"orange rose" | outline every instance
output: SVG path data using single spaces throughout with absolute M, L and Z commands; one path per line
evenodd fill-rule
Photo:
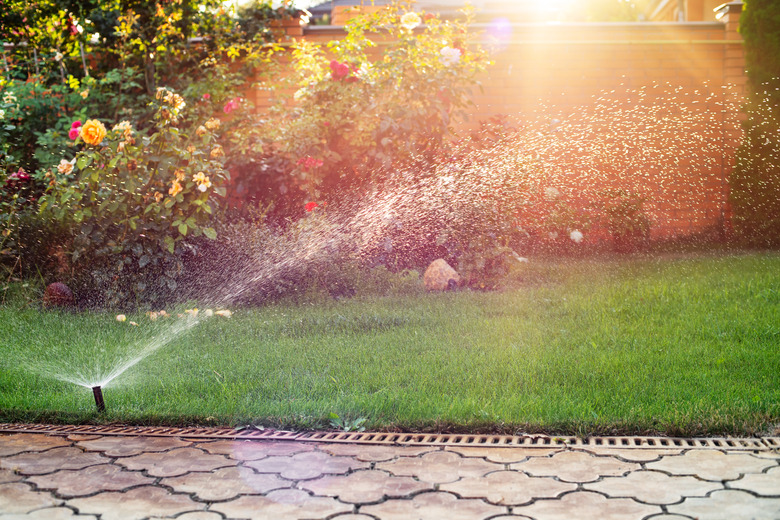
M 169 190 L 169 194 L 174 197 L 178 194 L 184 189 L 178 181 L 173 181 L 171 188 Z
M 85 142 L 92 145 L 99 145 L 105 137 L 107 132 L 105 126 L 97 120 L 90 119 L 82 126 L 80 135 Z

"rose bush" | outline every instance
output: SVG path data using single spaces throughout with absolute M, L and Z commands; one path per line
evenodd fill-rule
M 182 257 L 195 245 L 185 242 L 185 238 L 203 236 L 214 238 L 216 233 L 209 223 L 218 206 L 218 199 L 225 196 L 224 183 L 229 175 L 223 167 L 223 155 L 214 132 L 209 130 L 187 136 L 176 126 L 186 105 L 180 95 L 162 87 L 154 100 L 156 125 L 149 134 L 137 130 L 128 122 L 120 122 L 108 131 L 100 120 L 91 119 L 82 124 L 77 144 L 84 141 L 73 162 L 63 159 L 49 170 L 49 189 L 41 201 L 40 210 L 43 215 L 67 226 L 71 231 L 68 242 L 77 289 L 94 288 L 95 302 L 114 306 L 134 303 L 140 299 L 151 302 L 163 299 L 177 289 L 177 281 L 183 270 Z

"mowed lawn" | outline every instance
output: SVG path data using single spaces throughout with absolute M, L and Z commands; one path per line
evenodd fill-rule
M 331 412 L 348 421 L 364 418 L 368 430 L 383 430 L 574 434 L 762 435 L 777 434 L 780 423 L 780 255 L 773 253 L 742 254 L 594 260 L 534 261 L 517 266 L 512 289 L 496 292 L 457 291 L 453 293 L 362 296 L 344 300 L 233 309 L 232 318 L 210 317 L 177 334 L 168 334 L 180 317 L 151 321 L 141 312 L 118 323 L 114 313 L 79 313 L 44 311 L 10 298 L 0 309 L 0 421 L 78 422 L 151 424 L 258 425 L 296 429 L 331 428 Z M 77 372 L 102 373 L 153 343 L 159 347 L 104 388 L 106 412 L 97 414 L 90 389 L 57 379 Z

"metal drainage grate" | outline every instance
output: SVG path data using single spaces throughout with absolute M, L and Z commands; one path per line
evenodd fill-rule
M 244 429 L 195 427 L 191 428 L 122 426 L 18 424 L 0 424 L 0 433 L 41 433 L 59 435 L 95 435 L 173 437 L 197 439 L 264 440 L 370 444 L 375 445 L 508 447 L 538 448 L 564 446 L 575 447 L 592 447 L 628 449 L 663 449 L 667 448 L 688 449 L 768 450 L 780 449 L 780 437 L 750 438 L 678 438 L 656 437 L 590 437 L 584 439 L 572 436 L 521 435 L 479 435 L 346 432 L 297 432 L 267 429 L 248 428 Z

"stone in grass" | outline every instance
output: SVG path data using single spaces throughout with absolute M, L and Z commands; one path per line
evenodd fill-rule
M 47 286 L 44 292 L 43 299 L 43 304 L 45 308 L 60 307 L 71 307 L 74 303 L 74 299 L 72 291 L 64 283 L 56 282 Z
M 437 259 L 432 262 L 425 271 L 423 278 L 424 284 L 427 290 L 432 291 L 438 291 L 453 290 L 459 285 L 461 280 L 459 274 L 443 259 Z

